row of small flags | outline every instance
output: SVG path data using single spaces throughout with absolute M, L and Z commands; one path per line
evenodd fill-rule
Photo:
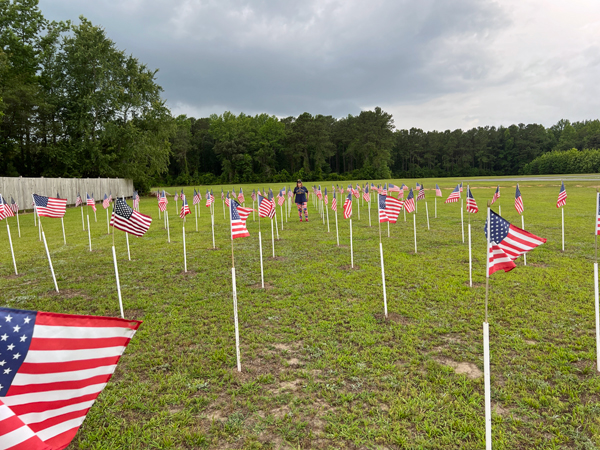
M 11 439 L 11 448 L 43 449 L 48 448 L 64 448 L 70 443 L 93 403 L 113 374 L 120 357 L 141 323 L 122 319 L 58 314 L 0 308 L 0 323 L 8 323 L 20 334 L 9 342 L 9 364 L 0 375 L 0 440 Z M 546 239 L 534 235 L 513 225 L 489 209 L 484 230 L 489 243 L 486 277 L 499 270 L 510 271 L 515 267 L 514 260 L 544 243 Z M 52 395 L 55 388 L 51 385 L 72 382 L 70 375 L 75 372 L 65 371 L 63 365 L 65 358 L 71 365 L 86 361 L 86 369 L 102 371 L 105 376 L 102 384 L 96 384 L 87 397 L 84 405 L 78 405 L 79 399 L 58 400 Z M 133 209 L 139 205 L 139 195 L 134 192 L 132 209 L 122 197 L 115 200 L 110 225 L 117 229 L 136 236 L 142 236 L 148 231 L 153 219 Z M 380 189 L 375 188 L 379 194 L 379 221 L 395 223 L 402 208 L 411 213 L 416 206 L 412 187 L 405 201 L 385 195 L 389 192 L 398 192 L 394 185 Z M 224 199 L 230 209 L 231 240 L 250 236 L 245 223 L 254 209 L 242 207 L 239 195 L 230 199 L 229 192 Z M 67 199 L 47 197 L 34 194 L 33 199 L 38 217 L 64 217 Z M 70 414 L 52 421 L 47 426 L 38 420 L 40 403 L 47 397 L 81 413 L 76 415 Z M 259 217 L 272 218 L 275 214 L 274 192 L 259 192 L 252 191 L 252 201 L 258 200 Z M 55 370 L 56 364 L 43 364 L 34 372 L 41 381 L 32 383 L 31 375 L 37 356 L 31 350 L 41 337 L 48 361 L 61 364 L 60 370 Z M 11 197 L 10 206 L 0 195 L 0 220 L 18 213 L 18 206 Z M 344 219 L 352 217 L 352 196 L 359 198 L 355 189 L 350 188 L 343 206 Z M 467 188 L 467 211 L 477 213 L 478 209 L 470 189 Z M 515 196 L 515 207 L 521 214 L 524 208 L 518 184 Z M 556 207 L 565 206 L 567 194 L 562 183 Z M 180 217 L 184 217 L 191 212 L 183 191 L 181 197 L 183 202 Z M 600 197 L 597 197 L 596 235 L 600 234 Z M 77 350 L 67 349 L 64 337 L 78 341 Z M 461 186 L 457 186 L 446 202 L 454 202 L 457 194 L 460 199 Z M 334 187 L 331 209 L 337 211 L 336 189 Z M 207 190 L 207 208 L 214 202 L 214 195 Z M 322 193 L 319 186 L 320 197 L 327 205 L 328 199 L 327 188 Z M 193 204 L 198 204 L 202 197 L 194 188 Z M 370 201 L 369 185 L 363 190 L 363 200 Z M 164 190 L 159 196 L 159 205 L 168 203 Z M 34 387 L 35 397 L 23 395 L 29 387 Z M 106 338 L 106 348 L 100 349 L 97 343 L 99 339 Z M 499 186 L 494 194 L 493 203 L 500 197 Z M 104 351 L 102 359 L 93 358 L 100 351 Z M 86 194 L 86 205 L 94 198 Z M 44 403 L 49 413 L 52 407 L 51 403 Z M 83 202 L 78 194 L 78 206 L 83 206 Z M 45 390 L 36 389 L 37 384 L 45 386 Z M 120 342 L 116 348 L 113 340 L 118 338 Z M 113 195 L 105 198 L 109 205 Z M 420 185 L 418 199 L 424 190 Z M 284 198 L 283 189 L 277 197 Z M 72 356 L 66 355 L 69 351 L 75 352 Z M 491 226 L 488 237 L 488 221 Z

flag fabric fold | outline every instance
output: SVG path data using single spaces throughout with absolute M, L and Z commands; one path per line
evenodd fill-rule
M 445 203 L 449 203 L 456 202 L 460 199 L 460 194 L 459 185 L 457 185 L 454 190 L 453 190 L 445 201 Z
M 466 208 L 468 213 L 476 213 L 479 211 L 475 200 L 473 196 L 469 186 L 468 185 L 467 191 Z
M 516 187 L 515 198 L 515 208 L 519 214 L 522 214 L 524 210 L 524 207 L 522 198 L 521 194 L 518 183 Z
M 63 199 L 41 196 L 33 193 L 34 202 L 38 215 L 42 217 L 56 218 L 60 218 L 64 217 L 66 210 L 67 199 Z
M 561 182 L 561 186 L 558 197 L 556 207 L 559 208 L 565 206 L 566 202 L 567 195 L 566 190 L 564 184 L 564 182 Z
M 152 221 L 151 217 L 133 210 L 122 198 L 117 198 L 114 204 L 113 211 L 111 216 L 110 225 L 117 229 L 139 237 L 143 236 L 148 230 Z

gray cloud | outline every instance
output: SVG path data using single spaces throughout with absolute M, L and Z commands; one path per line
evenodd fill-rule
M 357 1 L 320 0 L 297 2 L 276 0 L 164 1 L 154 0 L 104 1 L 42 0 L 40 6 L 47 17 L 54 19 L 74 19 L 81 14 L 107 29 L 108 34 L 117 44 L 150 66 L 160 69 L 158 79 L 174 112 L 197 116 L 227 111 L 251 113 L 265 112 L 282 116 L 297 115 L 305 111 L 341 117 L 378 104 L 393 113 L 399 127 L 439 128 L 518 122 L 522 116 L 533 122 L 548 121 L 568 103 L 566 97 L 581 98 L 581 87 L 570 86 L 568 80 L 575 76 L 586 88 L 597 77 L 600 54 L 593 44 L 595 28 L 581 31 L 588 41 L 577 55 L 551 50 L 542 41 L 531 46 L 534 34 L 546 25 L 538 9 L 521 7 L 516 0 L 504 4 L 483 0 L 389 0 Z M 559 99 L 550 95 L 566 86 Z M 580 70 L 586 70 L 591 76 L 581 75 Z

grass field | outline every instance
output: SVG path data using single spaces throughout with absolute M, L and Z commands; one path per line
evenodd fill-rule
M 424 180 L 431 227 L 427 230 L 424 202 L 419 202 L 417 220 L 418 254 L 414 254 L 412 217 L 390 226 L 391 238 L 383 227 L 389 319 L 384 321 L 376 208 L 372 208 L 373 227 L 369 227 L 366 204 L 361 207 L 361 221 L 354 206 L 354 270 L 350 269 L 349 226 L 339 213 L 340 247 L 336 246 L 334 215 L 330 212 L 330 234 L 309 201 L 310 223 L 299 223 L 294 209 L 275 244 L 276 259 L 271 258 L 270 223 L 262 221 L 266 289 L 260 289 L 258 221 L 248 220 L 251 237 L 234 241 L 239 309 L 242 373 L 236 371 L 231 281 L 231 250 L 228 221 L 224 220 L 219 187 L 214 186 L 216 250 L 212 250 L 210 218 L 203 200 L 197 233 L 193 216 L 187 223 L 188 274 L 183 273 L 181 222 L 170 199 L 171 244 L 158 214 L 156 198 L 143 198 L 140 211 L 155 218 L 150 231 L 142 238 L 130 238 L 132 261 L 127 260 L 124 233 L 115 233 L 126 318 L 144 320 L 111 380 L 89 413 L 70 449 L 314 448 L 475 449 L 484 448 L 484 415 L 482 330 L 485 290 L 485 203 L 491 198 L 497 183 L 479 181 L 471 184 L 481 212 L 471 218 L 473 234 L 473 288 L 468 287 L 467 213 L 465 217 L 465 244 L 461 237 L 460 204 L 442 204 L 459 179 Z M 600 447 L 600 378 L 595 370 L 594 295 L 593 285 L 595 192 L 600 182 L 568 180 L 567 184 L 566 251 L 561 253 L 561 215 L 555 205 L 560 182 L 543 180 L 521 182 L 526 229 L 549 241 L 529 254 L 526 267 L 521 258 L 512 273 L 494 273 L 490 285 L 490 343 L 494 449 L 566 448 L 593 449 Z M 66 210 L 67 247 L 63 245 L 60 220 L 42 218 L 61 293 L 55 294 L 43 246 L 38 240 L 32 214 L 20 215 L 22 237 L 18 239 L 15 220 L 9 218 L 20 276 L 14 276 L 4 221 L 0 225 L 1 252 L 0 304 L 9 307 L 68 313 L 119 316 L 111 250 L 112 236 L 107 235 L 105 211 L 98 205 L 98 223 L 92 223 L 92 253 L 77 209 Z M 502 215 L 519 227 L 521 222 L 513 206 L 515 181 L 500 182 Z M 435 182 L 444 188 L 434 219 Z M 259 186 L 243 185 L 248 207 L 251 190 Z M 184 189 L 191 200 L 192 187 Z

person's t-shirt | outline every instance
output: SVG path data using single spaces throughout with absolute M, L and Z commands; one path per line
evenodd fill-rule
M 295 203 L 303 203 L 307 202 L 307 199 L 306 194 L 308 193 L 308 189 L 305 187 L 295 187 L 294 191 L 293 192 L 295 196 Z

